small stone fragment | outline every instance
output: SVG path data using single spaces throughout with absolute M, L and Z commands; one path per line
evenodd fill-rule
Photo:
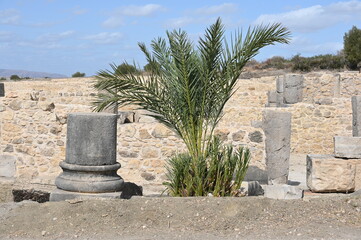
M 261 143 L 263 140 L 263 134 L 259 131 L 255 131 L 251 133 L 248 136 L 251 142 Z

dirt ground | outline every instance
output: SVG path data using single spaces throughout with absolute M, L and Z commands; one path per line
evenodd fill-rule
M 224 198 L 202 197 L 193 198 L 149 197 L 134 197 L 129 200 L 104 200 L 68 201 L 39 203 L 27 201 L 16 203 L 10 202 L 0 204 L 0 239 L 206 239 L 210 240 L 217 239 L 361 239 L 361 196 L 339 195 L 330 197 L 319 197 L 315 198 L 311 196 L 298 200 L 273 200 L 261 197 Z
M 210 240 L 229 239 L 326 239 L 361 239 L 361 194 L 314 194 L 306 192 L 304 198 L 299 200 L 274 200 L 261 197 L 220 198 L 208 197 L 183 198 L 157 197 L 134 197 L 129 200 L 115 199 L 53 202 L 39 203 L 29 201 L 0 203 L 0 239 L 27 240 L 42 239 L 46 240 L 51 239 L 63 240 L 70 239 L 92 239 L 97 240 L 120 239 L 205 239 Z M 305 155 L 291 156 L 290 169 L 290 181 L 307 190 L 306 181 Z M 10 194 L 3 183 L 0 187 L 0 201 L 2 197 L 9 200 Z

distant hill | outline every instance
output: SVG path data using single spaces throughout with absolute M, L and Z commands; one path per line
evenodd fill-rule
M 38 72 L 22 70 L 3 69 L 0 69 L 0 77 L 4 77 L 8 78 L 12 75 L 17 75 L 22 78 L 26 77 L 35 78 L 46 78 L 44 77 L 53 78 L 65 78 L 68 76 L 61 74 L 54 73 Z

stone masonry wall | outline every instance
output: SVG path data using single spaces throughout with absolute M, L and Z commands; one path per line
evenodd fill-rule
M 1 165 L 1 156 L 6 156 L 7 161 L 12 158 L 16 169 L 12 178 L 18 184 L 37 184 L 53 186 L 54 180 L 61 170 L 58 164 L 65 158 L 66 126 L 67 114 L 73 112 L 90 112 L 92 102 L 96 93 L 91 86 L 93 79 L 89 78 L 77 78 L 42 81 L 5 82 L 5 97 L 0 98 L 0 166 L 5 172 L 7 166 Z M 281 111 L 288 111 L 292 113 L 292 123 L 291 152 L 298 153 L 329 154 L 333 152 L 333 135 L 351 136 L 352 130 L 351 96 L 361 93 L 361 74 L 353 73 L 312 73 L 305 75 L 304 94 L 304 101 L 284 108 L 275 108 Z M 128 123 L 118 122 L 118 151 L 117 159 L 123 166 L 118 172 L 125 180 L 152 187 L 159 186 L 164 180 L 164 166 L 165 160 L 174 153 L 184 150 L 184 146 L 180 139 L 171 131 L 151 118 L 136 113 L 129 118 Z M 224 116 L 215 132 L 225 141 L 236 146 L 245 145 L 251 149 L 252 155 L 251 164 L 261 169 L 265 169 L 264 136 L 262 128 L 262 113 L 267 102 L 267 92 L 276 88 L 275 77 L 263 77 L 255 79 L 240 80 L 236 92 L 224 109 Z M 132 110 L 128 108 L 123 110 Z

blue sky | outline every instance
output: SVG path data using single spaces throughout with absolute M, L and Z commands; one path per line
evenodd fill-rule
M 229 34 L 238 29 L 246 29 L 251 25 L 280 22 L 292 31 L 292 42 L 288 45 L 278 45 L 264 48 L 255 59 L 264 60 L 273 56 L 283 56 L 289 58 L 299 53 L 303 56 L 310 56 L 329 53 L 334 54 L 343 48 L 343 35 L 354 25 L 361 29 L 361 1 L 305 0 L 295 0 L 289 1 L 283 0 L 223 1 L 213 0 L 152 1 L 104 0 L 100 1 L 92 0 L 0 0 L 0 69 L 15 69 L 59 73 L 69 76 L 77 71 L 85 72 L 87 76 L 94 75 L 99 69 L 109 69 L 109 63 L 121 64 L 124 60 L 132 63 L 133 60 L 141 66 L 145 65 L 145 60 L 137 45 L 138 42 L 150 43 L 153 39 L 159 36 L 164 37 L 166 30 L 176 29 L 180 28 L 186 30 L 191 38 L 196 41 L 206 28 L 215 21 L 217 17 L 221 17 Z

